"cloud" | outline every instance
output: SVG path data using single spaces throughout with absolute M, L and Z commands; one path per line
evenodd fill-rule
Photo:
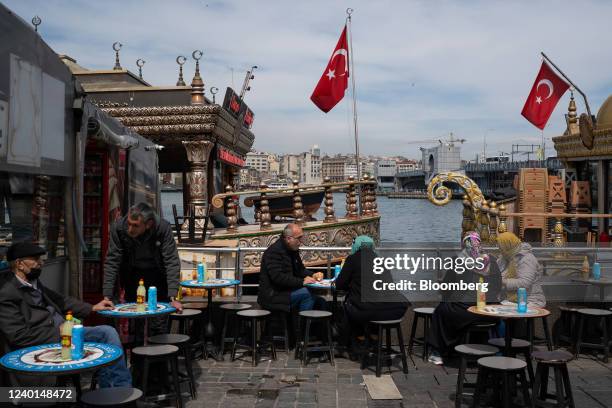
M 364 154 L 401 154 L 419 158 L 418 146 L 410 140 L 437 139 L 451 132 L 468 141 L 463 145 L 464 158 L 471 158 L 481 150 L 486 133 L 488 152 L 508 151 L 512 142 L 538 143 L 542 134 L 519 115 L 540 64 L 539 51 L 544 50 L 587 93 L 594 114 L 608 95 L 612 80 L 612 54 L 605 52 L 605 41 L 612 33 L 608 18 L 612 11 L 612 2 L 581 1 L 579 15 L 574 1 L 466 2 L 437 1 L 383 2 L 355 1 L 352 27 L 361 148 Z M 175 84 L 177 76 L 176 55 L 190 56 L 194 49 L 203 49 L 202 74 L 207 88 L 233 86 L 239 90 L 246 70 L 252 65 L 260 66 L 246 100 L 255 112 L 256 149 L 278 152 L 301 152 L 317 142 L 325 153 L 353 151 L 348 97 L 327 115 L 320 112 L 308 99 L 333 49 L 344 23 L 346 3 L 321 1 L 299 2 L 268 1 L 254 2 L 173 1 L 27 1 L 9 0 L 4 3 L 28 22 L 35 13 L 43 19 L 39 32 L 56 52 L 69 54 L 85 67 L 110 69 L 114 63 L 113 42 L 122 41 L 121 64 L 136 73 L 135 60 L 145 58 L 144 79 L 155 85 Z M 543 135 L 548 138 L 561 134 L 565 127 L 564 117 L 569 99 L 569 93 L 559 103 Z M 193 60 L 184 65 L 187 82 L 193 76 Z M 580 112 L 585 109 L 581 99 L 577 97 Z

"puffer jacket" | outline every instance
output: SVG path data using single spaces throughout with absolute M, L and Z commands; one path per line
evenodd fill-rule
M 544 307 L 546 304 L 546 300 L 542 286 L 543 270 L 542 266 L 533 254 L 531 245 L 523 242 L 519 251 L 515 256 L 517 263 L 517 269 L 516 278 L 507 278 L 509 263 L 503 257 L 499 257 L 497 262 L 499 267 L 502 272 L 502 278 L 507 291 L 515 291 L 521 287 L 527 289 L 528 299 L 528 304 L 537 307 Z

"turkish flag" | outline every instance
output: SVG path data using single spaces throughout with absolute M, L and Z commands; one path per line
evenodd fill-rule
M 314 90 L 311 96 L 313 103 L 323 111 L 327 113 L 343 98 L 348 85 L 349 69 L 349 61 L 347 35 L 346 34 L 347 28 L 345 26 L 324 72 Z
M 570 86 L 552 70 L 544 60 L 539 72 L 521 113 L 527 120 L 540 129 L 544 129 L 545 126 L 557 103 Z

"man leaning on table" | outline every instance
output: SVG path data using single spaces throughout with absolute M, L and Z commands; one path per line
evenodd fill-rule
M 160 218 L 151 206 L 145 203 L 138 203 L 129 209 L 128 214 L 116 221 L 111 227 L 109 247 L 104 266 L 104 274 L 103 293 L 106 300 L 119 299 L 118 286 L 122 287 L 125 291 L 125 301 L 130 302 L 135 302 L 139 279 L 144 279 L 145 287 L 156 286 L 158 300 L 163 302 L 170 301 L 177 310 L 182 311 L 182 305 L 176 298 L 179 289 L 180 267 L 180 260 L 171 225 L 167 221 Z
M 75 318 L 84 319 L 93 311 L 112 309 L 114 304 L 107 300 L 103 300 L 95 305 L 91 305 L 61 294 L 45 287 L 39 279 L 44 261 L 42 257 L 47 253 L 44 249 L 31 243 L 13 243 L 7 250 L 6 257 L 12 271 L 0 277 L 0 334 L 11 350 L 49 343 L 58 343 L 60 339 L 60 327 L 68 310 L 72 311 Z M 132 379 L 124 359 L 120 359 L 116 364 L 98 370 L 98 380 L 100 387 L 130 386 Z M 102 325 L 103 326 L 84 327 L 84 341 L 111 344 L 121 347 L 119 336 L 112 326 Z

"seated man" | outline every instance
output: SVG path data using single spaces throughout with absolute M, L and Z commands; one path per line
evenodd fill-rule
M 295 224 L 288 224 L 277 241 L 270 246 L 264 253 L 262 257 L 259 278 L 259 285 L 258 302 L 262 307 L 272 310 L 279 310 L 289 312 L 292 308 L 301 311 L 310 310 L 314 308 L 323 308 L 325 300 L 312 295 L 305 284 L 314 283 L 323 278 L 323 273 L 319 272 L 315 273 L 311 276 L 304 266 L 300 257 L 299 250 L 300 245 L 303 241 L 304 233 L 301 227 Z
M 47 252 L 32 243 L 12 243 L 7 252 L 7 261 L 9 261 L 12 273 L 6 274 L 0 283 L 0 333 L 11 350 L 48 343 L 58 343 L 60 339 L 60 327 L 68 310 L 72 311 L 74 316 L 80 319 L 87 317 L 93 311 L 111 309 L 113 305 L 112 301 L 104 300 L 93 306 L 75 299 L 62 295 L 44 287 L 39 278 L 43 262 L 40 257 Z M 114 364 L 99 370 L 98 382 L 100 387 L 131 386 L 131 375 L 123 358 Z M 121 347 L 120 338 L 113 327 L 105 326 L 84 327 L 84 341 L 112 344 Z

